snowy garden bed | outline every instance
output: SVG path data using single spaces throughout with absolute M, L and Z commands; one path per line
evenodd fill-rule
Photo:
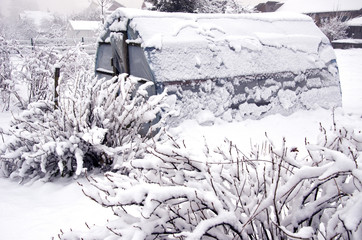
M 187 120 L 169 131 L 178 143 L 180 150 L 179 154 L 184 158 L 205 156 L 209 150 L 210 156 L 214 156 L 214 160 L 218 160 L 217 155 L 221 156 L 222 152 L 213 152 L 216 148 L 224 149 L 223 145 L 237 146 L 240 151 L 246 154 L 252 153 L 251 149 L 267 149 L 263 143 L 269 139 L 274 146 L 274 152 L 283 147 L 283 143 L 290 150 L 287 155 L 296 154 L 302 158 L 308 155 L 305 145 L 305 137 L 309 143 L 314 144 L 318 142 L 323 143 L 326 139 L 320 137 L 320 123 L 328 133 L 333 133 L 333 122 L 342 127 L 351 134 L 355 134 L 354 140 L 358 141 L 357 137 L 362 127 L 361 115 L 362 109 L 360 92 L 362 87 L 360 79 L 361 73 L 358 63 L 362 61 L 362 50 L 339 50 L 337 54 L 337 59 L 340 69 L 343 104 L 343 108 L 339 108 L 334 111 L 317 108 L 307 111 L 299 111 L 289 116 L 271 115 L 259 120 L 234 121 L 230 122 L 204 114 L 193 120 Z M 113 220 L 117 219 L 109 209 L 102 208 L 82 194 L 82 187 L 71 181 L 59 181 L 55 183 L 43 183 L 39 181 L 32 184 L 19 185 L 7 179 L 0 179 L 1 185 L 1 193 L 0 210 L 2 214 L 0 218 L 0 226 L 1 238 L 8 239 L 48 239 L 61 233 L 59 229 L 70 234 L 69 229 L 73 229 L 73 233 L 87 230 L 86 222 L 88 226 L 95 224 L 102 226 L 107 223 L 106 219 Z M 340 178 L 335 178 L 338 184 L 331 183 L 327 189 L 331 190 L 339 186 L 341 202 L 345 199 L 345 194 L 355 197 L 356 202 L 349 202 L 345 209 L 339 209 L 340 218 L 345 220 L 346 228 L 354 228 L 359 225 L 358 219 L 361 205 L 358 199 L 358 192 L 351 192 L 346 188 L 342 188 L 346 182 L 338 182 Z M 317 173 L 320 180 L 333 175 L 333 171 L 342 171 L 347 172 L 354 168 L 353 152 L 349 155 L 348 148 L 343 150 L 346 156 L 352 156 L 349 160 L 330 152 L 326 155 L 336 160 L 320 166 L 323 171 L 324 175 Z M 306 227 L 299 230 L 294 236 L 309 236 L 311 229 Z M 7 112 L 2 115 L 3 126 L 6 126 L 10 116 Z M 178 145 L 170 146 L 165 145 L 158 153 L 164 153 Z M 83 178 L 79 180 L 85 190 L 90 189 L 89 184 Z M 135 197 L 142 184 L 137 187 L 129 189 L 134 192 L 128 197 Z M 220 212 L 219 218 L 229 219 L 230 215 L 225 212 Z M 203 232 L 201 224 L 190 237 Z M 183 177 L 175 175 L 170 178 L 177 183 Z M 290 229 L 275 229 L 279 231 L 293 235 Z M 111 234 L 105 227 L 98 234 Z M 214 223 L 205 222 L 203 226 L 207 228 L 208 224 L 216 224 L 219 219 L 214 219 Z M 137 167 L 142 160 L 134 161 L 133 166 Z M 355 172 L 354 177 L 361 177 L 357 170 L 351 170 Z M 152 171 L 143 176 L 151 178 Z M 86 192 L 86 193 L 94 198 L 93 192 Z M 317 149 L 308 147 L 309 152 Z M 251 203 L 257 204 L 259 200 L 251 201 Z M 153 208 L 146 208 L 142 211 L 149 211 Z M 140 232 L 144 234 L 148 231 L 144 229 Z M 144 168 L 152 165 L 140 165 Z M 118 177 L 109 176 L 110 180 Z M 346 142 L 340 147 L 348 146 Z M 219 169 L 220 176 L 224 173 Z M 329 173 L 323 170 L 331 169 Z M 201 176 L 207 176 L 207 171 Z M 125 226 L 118 222 L 118 226 Z M 136 176 L 143 178 L 142 174 Z M 161 191 L 166 195 L 167 191 Z M 224 151 L 225 156 L 229 153 Z M 164 158 L 166 164 L 168 159 Z M 309 177 L 313 178 L 309 173 Z

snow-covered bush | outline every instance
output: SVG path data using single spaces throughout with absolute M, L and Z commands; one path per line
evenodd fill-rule
M 320 28 L 323 33 L 327 36 L 330 41 L 336 40 L 339 39 L 343 39 L 347 37 L 347 33 L 348 25 L 347 26 L 346 22 L 342 21 L 342 17 L 338 16 L 332 18 L 327 20 L 321 24 Z
M 35 47 L 31 50 L 24 49 L 14 40 L 8 40 L 1 36 L 0 39 L 0 92 L 1 110 L 8 110 L 14 106 L 24 109 L 32 102 L 40 100 L 52 100 L 54 95 L 54 78 L 55 66 L 61 69 L 61 81 L 58 92 L 62 94 L 68 94 L 67 88 L 63 93 L 64 86 L 75 83 L 77 78 L 93 78 L 94 57 L 87 54 L 82 49 L 81 45 L 75 46 L 63 51 L 59 51 L 49 47 Z
M 10 58 L 10 49 L 9 49 L 7 41 L 0 35 L 0 91 L 1 103 L 8 105 L 4 108 L 8 108 L 9 104 L 10 93 L 11 77 L 11 71 L 12 73 Z
M 89 82 L 94 76 L 94 56 L 88 54 L 82 49 L 82 45 L 78 45 L 73 47 L 68 50 L 63 52 L 58 56 L 58 60 L 55 66 L 60 68 L 60 77 L 59 88 L 58 93 L 62 96 L 69 94 L 69 89 L 75 89 L 74 85 L 78 82 L 85 83 Z
M 93 57 L 87 54 L 81 49 L 81 44 L 63 51 L 59 51 L 52 47 L 34 47 L 30 52 L 26 52 L 20 56 L 20 58 L 18 70 L 14 71 L 13 81 L 24 86 L 21 102 L 24 107 L 33 102 L 41 100 L 53 100 L 54 96 L 54 80 L 55 68 L 60 68 L 61 76 L 58 92 L 61 95 L 68 94 L 68 92 L 70 85 L 74 85 L 78 78 L 84 78 L 91 79 L 93 75 Z
M 282 149 L 276 149 L 271 142 L 254 147 L 249 154 L 244 154 L 231 141 L 225 140 L 224 144 L 215 149 L 210 149 L 207 145 L 198 152 L 190 151 L 185 142 L 169 139 L 148 150 L 149 154 L 143 159 L 136 158 L 124 164 L 124 174 L 114 173 L 106 173 L 104 178 L 90 178 L 91 187 L 84 187 L 84 193 L 102 206 L 112 208 L 118 219 L 107 223 L 105 227 L 91 227 L 88 232 L 69 231 L 61 235 L 61 239 L 318 239 L 358 239 L 362 233 L 361 220 L 362 198 L 362 163 L 360 153 L 362 149 L 362 133 L 341 127 L 329 132 L 321 127 L 322 135 L 320 145 L 305 144 L 310 156 L 301 158 L 298 156 L 299 148 L 287 148 L 285 139 Z
M 50 100 L 42 100 L 29 104 L 28 108 L 18 116 L 14 116 L 10 129 L 6 133 L 11 137 L 4 145 L 0 152 L 1 174 L 7 177 L 17 178 L 18 177 L 27 179 L 40 178 L 47 180 L 57 176 L 65 176 L 80 175 L 86 170 L 90 170 L 96 167 L 106 169 L 115 169 L 130 157 L 142 155 L 145 142 L 154 135 L 161 122 L 155 123 L 148 129 L 147 124 L 158 118 L 161 110 L 160 103 L 165 95 L 147 97 L 147 90 L 152 84 L 146 83 L 139 86 L 139 79 L 122 75 L 109 80 L 87 79 L 81 77 L 72 85 L 68 85 L 68 95 L 61 97 L 57 109 Z
M 19 80 L 24 82 L 27 86 L 27 99 L 23 99 L 26 104 L 40 100 L 50 100 L 53 98 L 53 94 L 54 70 L 59 58 L 59 52 L 53 48 L 47 47 L 41 48 L 35 47 L 32 51 L 27 54 L 24 54 L 23 60 L 23 64 L 20 71 L 18 72 L 18 76 Z

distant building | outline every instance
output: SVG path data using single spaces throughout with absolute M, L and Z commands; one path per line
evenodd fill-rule
M 145 6 L 144 0 L 114 0 L 114 2 L 116 2 L 124 7 L 129 8 L 143 9 Z
M 101 26 L 101 22 L 99 21 L 77 21 L 79 20 L 74 21 L 70 20 L 68 25 L 67 34 L 68 38 L 72 38 L 77 39 L 80 41 L 83 37 L 83 39 L 88 38 L 92 38 L 96 37 Z
M 107 9 L 106 11 L 108 14 L 112 12 L 118 8 L 123 7 L 129 8 L 144 9 L 146 8 L 145 2 L 142 0 L 114 0 Z
M 275 1 L 266 1 L 268 2 L 260 3 L 254 7 L 254 11 L 255 10 L 259 12 L 274 12 L 281 7 L 284 3 L 279 2 Z
M 118 8 L 123 7 L 127 8 L 146 9 L 146 5 L 144 1 L 145 0 L 114 0 L 107 4 L 104 9 L 105 17 L 109 16 L 110 14 Z M 99 9 L 99 12 L 101 7 L 97 1 L 98 0 L 93 0 L 90 4 L 88 8 L 91 9 L 95 10 Z
M 116 1 L 113 1 L 112 5 L 109 7 L 108 7 L 106 11 L 108 12 L 112 12 L 118 8 L 122 7 L 126 7 L 124 5 Z
M 360 0 L 306 0 L 287 0 L 281 7 L 276 10 L 278 11 L 282 11 L 303 13 L 309 15 L 315 20 L 316 24 L 320 26 L 324 22 L 328 21 L 329 19 L 337 16 L 342 18 L 342 22 L 362 15 L 362 1 Z
M 352 19 L 347 22 L 348 27 L 347 32 L 349 38 L 360 39 L 362 39 L 362 17 L 358 17 L 353 19 Z

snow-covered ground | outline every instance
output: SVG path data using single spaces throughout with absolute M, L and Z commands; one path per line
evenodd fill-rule
M 104 209 L 83 195 L 81 189 L 75 181 L 69 179 L 51 183 L 36 182 L 32 184 L 20 185 L 7 179 L 0 179 L 0 239 L 14 240 L 23 239 L 50 239 L 58 234 L 61 229 L 86 229 L 85 223 L 104 225 L 107 219 L 112 219 L 112 212 L 108 209 Z M 265 133 L 277 144 L 282 142 L 282 138 L 285 137 L 289 146 L 295 146 L 302 150 L 306 136 L 311 143 L 316 140 L 320 122 L 326 127 L 332 125 L 332 110 L 316 109 L 308 111 L 299 111 L 289 116 L 274 115 L 268 116 L 260 120 L 248 120 L 230 123 L 219 120 L 212 126 L 200 126 L 196 120 L 187 120 L 178 127 L 170 130 L 184 139 L 189 148 L 200 148 L 206 140 L 210 147 L 220 145 L 226 137 L 237 144 L 242 150 L 247 151 L 251 144 L 258 144 L 266 140 Z M 343 101 L 343 108 L 335 110 L 335 118 L 337 122 L 342 122 L 362 130 L 362 70 L 359 65 L 362 61 L 362 49 L 355 49 L 351 50 L 336 50 L 340 72 Z M 0 113 L 0 123 L 3 128 L 8 125 L 11 114 L 7 113 Z M 79 179 L 82 183 L 87 182 L 83 179 Z

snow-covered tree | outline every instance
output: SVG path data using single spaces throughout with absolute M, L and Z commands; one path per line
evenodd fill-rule
M 106 173 L 104 178 L 90 178 L 91 187 L 85 185 L 84 193 L 102 206 L 112 208 L 118 219 L 107 223 L 105 227 L 92 227 L 86 232 L 69 231 L 62 235 L 60 239 L 111 239 L 115 238 L 124 239 L 321 239 L 358 239 L 362 233 L 362 217 L 360 213 L 362 192 L 362 163 L 360 155 L 362 148 L 362 133 L 344 127 L 336 128 L 329 133 L 321 126 L 322 135 L 319 145 L 306 144 L 308 158 L 298 156 L 299 149 L 287 147 L 284 139 L 282 148 L 278 149 L 271 143 L 254 146 L 249 154 L 245 154 L 228 139 L 216 149 L 210 149 L 207 145 L 199 151 L 190 151 L 187 143 L 170 138 L 148 149 L 149 154 L 144 158 L 135 158 L 123 165 L 123 173 Z
M 202 13 L 240 13 L 251 12 L 242 6 L 238 1 L 234 0 L 198 0 L 197 7 L 197 12 Z
M 104 23 L 105 13 L 106 9 L 111 6 L 113 2 L 113 0 L 95 0 L 94 2 L 100 7 L 101 11 L 100 15 L 101 17 L 102 23 Z
M 40 27 L 42 31 L 40 35 L 42 38 L 55 39 L 64 39 L 66 38 L 66 34 L 67 22 L 65 18 L 59 15 L 53 13 L 53 17 L 50 21 L 50 19 L 44 19 L 41 23 Z
M 10 32 L 9 31 L 9 36 L 11 36 L 11 38 L 18 39 L 26 39 L 30 41 L 31 38 L 34 38 L 38 36 L 38 29 L 36 25 L 31 21 L 28 21 L 19 19 L 11 23 L 12 28 L 9 28 Z
M 154 9 L 163 12 L 187 12 L 192 13 L 196 11 L 197 7 L 197 1 L 191 0 L 147 0 L 153 5 Z
M 201 13 L 239 13 L 248 12 L 248 10 L 241 6 L 239 2 L 235 0 L 194 0 L 196 1 L 188 0 L 149 0 L 152 4 L 154 10 L 166 12 L 178 12 Z
M 161 123 L 156 121 L 160 116 L 161 109 L 160 104 L 163 100 L 164 94 L 148 97 L 147 89 L 151 87 L 151 83 L 140 84 L 140 79 L 122 75 L 109 80 L 89 79 L 80 74 L 74 83 L 67 85 L 63 91 L 67 95 L 61 95 L 59 106 L 55 107 L 53 102 L 48 100 L 42 100 L 29 104 L 28 108 L 18 116 L 14 116 L 10 129 L 4 133 L 12 136 L 9 141 L 5 143 L 0 153 L 2 175 L 9 177 L 26 179 L 41 178 L 49 180 L 57 176 L 79 176 L 86 170 L 90 170 L 94 168 L 113 169 L 118 167 L 130 157 L 138 156 L 143 153 L 144 145 L 152 144 L 150 137 L 155 135 Z
M 100 19 L 100 15 L 98 10 L 90 7 L 89 7 L 78 13 L 76 13 L 70 16 L 70 19 L 75 20 L 84 20 L 95 21 L 99 21 Z
M 348 25 L 343 21 L 341 16 L 337 16 L 332 18 L 331 18 L 323 22 L 320 27 L 321 31 L 327 36 L 330 41 L 336 40 L 339 39 L 343 39 L 347 37 L 347 33 Z

